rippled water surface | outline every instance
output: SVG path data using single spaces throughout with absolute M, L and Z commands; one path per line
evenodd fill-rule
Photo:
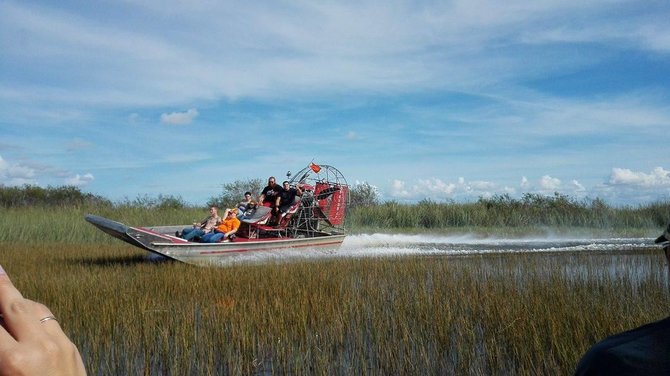
M 596 239 L 545 238 L 509 239 L 489 238 L 483 239 L 470 236 L 411 235 L 393 234 L 362 234 L 348 236 L 337 254 L 344 256 L 373 256 L 396 255 L 446 255 L 491 254 L 518 253 L 567 252 L 594 252 L 643 250 L 654 246 L 652 238 L 618 238 Z
M 364 234 L 348 236 L 341 247 L 333 256 L 340 257 L 414 257 L 418 256 L 441 257 L 451 257 L 456 265 L 471 265 L 474 261 L 479 274 L 486 275 L 495 275 L 513 270 L 521 282 L 529 272 L 549 275 L 556 273 L 566 276 L 573 280 L 607 280 L 624 278 L 636 284 L 650 278 L 657 281 L 665 281 L 667 270 L 665 259 L 659 249 L 658 254 L 648 251 L 658 249 L 652 238 L 608 238 L 604 239 L 586 238 L 533 238 L 521 239 L 477 238 L 473 236 L 444 236 L 389 234 Z M 506 257 L 511 255 L 528 256 L 521 259 Z M 467 256 L 486 256 L 477 261 Z M 530 269 L 528 263 L 523 261 L 534 260 Z

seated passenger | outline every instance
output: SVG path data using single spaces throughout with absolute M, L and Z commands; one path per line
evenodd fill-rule
M 181 233 L 177 232 L 175 235 L 189 241 L 193 240 L 197 237 L 200 237 L 210 232 L 217 224 L 221 222 L 221 218 L 217 215 L 217 207 L 213 206 L 210 209 L 210 216 L 206 218 L 199 223 L 193 223 L 193 226 L 188 228 L 183 229 Z
M 214 243 L 224 241 L 229 241 L 233 235 L 238 229 L 240 225 L 240 220 L 236 217 L 238 210 L 235 208 L 231 209 L 227 209 L 225 213 L 223 221 L 211 232 L 202 236 L 201 241 L 205 243 Z
M 252 195 L 251 192 L 246 191 L 244 195 L 245 199 L 239 203 L 238 203 L 237 207 L 238 211 L 237 217 L 240 218 L 244 216 L 247 212 L 252 210 L 256 208 L 257 204 L 257 202 L 252 199 Z
M 279 194 L 279 205 L 281 213 L 286 213 L 294 203 L 296 196 L 302 196 L 302 191 L 299 185 L 291 188 L 288 181 L 284 181 L 282 190 Z

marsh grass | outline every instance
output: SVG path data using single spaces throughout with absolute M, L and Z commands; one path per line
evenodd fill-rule
M 96 229 L 84 220 L 86 214 L 100 215 L 119 222 L 132 226 L 188 224 L 201 220 L 209 214 L 202 208 L 183 208 L 179 209 L 169 208 L 159 209 L 153 208 L 149 209 L 136 206 L 110 207 L 83 207 L 38 207 L 16 208 L 3 208 L 0 217 L 0 242 L 26 244 L 59 243 L 79 244 L 83 243 L 114 244 L 117 240 Z
M 82 353 L 91 375 L 129 374 L 161 375 L 268 374 L 467 374 L 520 375 L 571 374 L 582 352 L 602 337 L 667 316 L 668 299 L 665 266 L 659 251 L 540 254 L 483 255 L 463 257 L 423 257 L 310 260 L 288 264 L 240 265 L 223 268 L 198 268 L 179 263 L 149 261 L 143 252 L 108 236 L 82 220 L 86 213 L 98 214 L 130 225 L 186 224 L 206 216 L 206 209 L 185 207 L 174 200 L 128 202 L 114 205 L 109 202 L 32 206 L 44 191 L 10 193 L 10 201 L 29 204 L 3 207 L 0 219 L 0 263 L 27 297 L 49 304 Z M 469 232 L 482 236 L 518 236 L 573 233 L 630 236 L 655 236 L 670 215 L 667 202 L 639 208 L 611 208 L 596 200 L 587 205 L 559 196 L 548 198 L 530 196 L 521 201 L 502 196 L 467 204 L 422 202 L 415 205 L 385 204 L 355 208 L 348 216 L 348 227 L 354 231 Z
M 615 207 L 609 206 L 599 199 L 579 201 L 564 195 L 545 196 L 530 194 L 525 194 L 521 200 L 504 195 L 467 203 L 439 202 L 424 200 L 414 204 L 403 204 L 396 202 L 387 202 L 382 204 L 364 207 L 354 207 L 348 214 L 348 224 L 355 229 L 374 229 L 423 231 L 470 231 L 479 232 L 491 229 L 497 233 L 501 231 L 509 233 L 574 232 L 575 230 L 606 235 L 643 234 L 648 235 L 667 225 L 667 220 L 670 216 L 670 203 L 663 201 L 636 207 Z
M 219 268 L 194 267 L 179 263 L 147 261 L 142 252 L 116 242 L 112 244 L 32 244 L 21 246 L 0 242 L 0 262 L 26 296 L 49 305 L 84 356 L 90 375 L 128 374 L 177 375 L 250 374 L 455 374 L 518 375 L 571 374 L 581 354 L 594 342 L 607 335 L 667 316 L 668 302 L 665 266 L 657 250 L 632 254 L 605 252 L 589 254 L 517 254 L 481 256 L 343 259 Z
M 670 218 L 670 205 L 660 204 L 638 209 L 597 209 L 608 213 L 603 217 L 598 211 L 592 212 L 583 208 L 568 206 L 544 218 L 540 209 L 530 206 L 526 208 L 507 207 L 502 204 L 493 205 L 481 202 L 470 204 L 441 204 L 426 201 L 413 205 L 404 205 L 395 203 L 355 208 L 348 213 L 347 226 L 350 233 L 376 232 L 434 233 L 471 234 L 477 236 L 515 237 L 542 236 L 647 237 L 656 236 L 659 228 L 664 228 L 665 222 L 660 218 Z M 83 221 L 86 214 L 96 214 L 132 226 L 141 226 L 187 224 L 201 220 L 209 214 L 205 208 L 158 205 L 147 207 L 132 203 L 121 205 L 31 206 L 0 208 L 0 242 L 24 244 L 58 243 L 81 244 L 115 244 L 116 240 Z M 580 216 L 581 221 L 567 220 L 573 216 Z

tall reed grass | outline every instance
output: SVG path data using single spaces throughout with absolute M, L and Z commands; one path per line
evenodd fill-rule
M 562 195 L 549 196 L 527 195 L 522 199 L 515 199 L 504 195 L 469 203 L 439 203 L 427 200 L 414 204 L 403 204 L 392 202 L 364 207 L 354 207 L 348 214 L 348 224 L 357 229 L 399 229 L 412 231 L 473 229 L 513 233 L 517 230 L 533 232 L 542 229 L 550 229 L 555 232 L 577 229 L 597 230 L 601 233 L 621 234 L 632 233 L 639 235 L 654 233 L 665 226 L 670 218 L 670 202 L 659 202 L 637 207 L 612 207 L 597 199 L 590 201 L 579 202 Z
M 26 296 L 48 304 L 81 351 L 91 375 L 128 374 L 165 375 L 278 374 L 471 374 L 506 375 L 571 374 L 581 354 L 594 342 L 606 335 L 668 316 L 667 276 L 660 252 L 572 254 L 521 254 L 457 257 L 434 257 L 324 260 L 286 264 L 242 265 L 225 268 L 200 268 L 178 263 L 147 262 L 142 252 L 121 244 L 101 245 L 32 244 L 20 246 L 0 243 L 0 262 Z
M 117 207 L 43 207 L 11 208 L 3 209 L 3 213 L 0 217 L 0 242 L 5 242 L 22 244 L 61 243 L 90 243 L 113 244 L 116 240 L 96 229 L 90 224 L 84 220 L 85 214 L 96 214 L 133 226 L 188 224 L 198 221 L 209 215 L 206 209 L 200 208 L 162 209 L 131 206 Z
M 553 234 L 582 232 L 587 235 L 610 236 L 653 236 L 666 225 L 670 215 L 670 203 L 659 203 L 637 208 L 584 207 L 576 205 L 550 209 L 551 205 L 540 202 L 526 204 L 508 203 L 493 204 L 486 202 L 463 204 L 424 201 L 411 205 L 394 203 L 352 208 L 347 215 L 347 227 L 350 232 L 390 231 L 417 232 L 471 232 L 483 235 L 512 236 L 547 233 Z M 20 244 L 50 242 L 113 244 L 114 239 L 99 231 L 93 231 L 93 227 L 83 220 L 86 214 L 97 214 L 133 226 L 189 224 L 201 220 L 209 214 L 205 208 L 158 205 L 141 206 L 141 204 L 128 202 L 122 205 L 27 206 L 3 208 L 0 217 L 0 242 L 15 242 Z

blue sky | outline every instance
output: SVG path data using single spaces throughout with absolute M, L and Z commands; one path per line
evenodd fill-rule
M 305 166 L 311 161 L 336 166 L 352 184 L 366 182 L 377 187 L 382 198 L 408 202 L 426 198 L 437 200 L 473 200 L 495 194 L 560 193 L 576 197 L 600 197 L 613 204 L 641 204 L 670 198 L 670 2 L 664 1 L 322 1 L 261 1 L 257 2 L 141 0 L 135 1 L 0 1 L 0 185 L 74 185 L 114 200 L 171 193 L 197 205 L 220 193 L 222 184 L 239 179 L 276 177 Z

